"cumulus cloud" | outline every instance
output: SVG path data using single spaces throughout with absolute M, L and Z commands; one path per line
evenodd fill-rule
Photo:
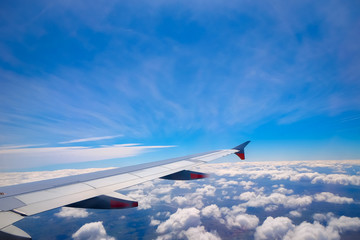
M 208 232 L 205 230 L 204 226 L 200 226 L 196 227 L 192 227 L 185 231 L 183 231 L 179 234 L 180 238 L 192 240 L 219 240 L 221 239 L 218 235 L 216 231 Z
M 151 219 L 150 224 L 150 226 L 156 226 L 160 224 L 161 222 L 160 221 L 153 218 L 153 217 L 149 218 Z
M 187 194 L 184 196 L 175 196 L 171 201 L 181 207 L 186 207 L 184 206 L 191 207 L 195 207 L 199 209 L 200 209 L 204 206 L 203 199 L 203 195 L 202 195 L 198 193 L 189 193 L 191 194 Z
M 163 203 L 170 203 L 171 201 L 171 196 L 168 194 L 164 194 L 170 192 L 165 192 L 172 189 L 168 187 L 161 187 L 159 188 L 153 188 L 145 189 L 147 188 L 135 190 L 128 193 L 127 196 L 138 201 L 138 210 L 149 209 L 154 205 L 162 202 Z M 142 185 L 145 186 L 147 185 Z
M 85 218 L 89 216 L 89 214 L 86 209 L 74 208 L 66 207 L 62 207 L 60 211 L 59 212 L 54 214 L 55 216 L 65 218 Z
M 276 193 L 287 194 L 292 194 L 294 191 L 290 189 L 287 189 L 283 187 L 279 187 L 281 188 L 275 189 L 272 191 Z
M 360 218 L 356 217 L 353 218 L 345 216 L 341 216 L 340 218 L 331 218 L 328 224 L 328 226 L 339 231 L 341 233 L 347 231 L 358 231 L 360 228 Z
M 339 204 L 348 203 L 352 203 L 355 201 L 351 198 L 345 197 L 341 197 L 332 193 L 328 192 L 323 192 L 314 195 L 314 199 L 317 201 L 321 201 L 326 202 Z
M 221 218 L 221 214 L 220 210 L 218 206 L 214 204 L 207 206 L 201 210 L 201 214 L 206 217 L 210 217 L 217 218 L 217 219 Z
M 239 184 L 238 182 L 233 180 L 229 180 L 225 178 L 221 178 L 215 182 L 218 186 L 219 185 L 220 188 L 226 188 L 232 185 L 234 186 L 235 184 L 235 186 Z
M 360 186 L 360 176 L 356 176 L 341 174 L 327 174 L 329 175 L 322 174 L 317 175 L 319 176 L 314 177 L 311 181 L 311 183 L 315 184 L 315 183 L 334 184 L 349 185 L 353 185 Z
M 303 222 L 298 226 L 291 230 L 285 235 L 283 239 L 286 240 L 301 240 L 305 239 L 310 240 L 327 239 L 332 240 L 336 240 L 340 239 L 340 235 L 337 231 L 330 227 L 325 227 L 319 223 L 317 222 L 316 222 L 312 224 L 307 222 Z
M 115 238 L 108 236 L 102 222 L 100 221 L 98 222 L 94 222 L 85 224 L 72 235 L 72 238 L 76 240 L 115 240 Z
M 293 210 L 294 211 L 291 211 L 289 212 L 290 216 L 295 217 L 301 217 L 302 216 L 301 212 Z
M 157 229 L 157 233 L 164 234 L 172 232 L 175 232 L 186 228 L 186 229 L 190 227 L 196 227 L 201 224 L 200 223 L 200 212 L 198 209 L 194 208 L 187 208 L 183 209 L 178 209 L 175 213 L 171 215 L 169 219 L 159 225 Z
M 294 230 L 295 226 L 289 218 L 285 217 L 279 217 L 275 218 L 271 217 L 267 217 L 265 221 L 264 221 L 262 225 L 256 228 L 256 231 L 254 236 L 256 240 L 275 239 L 282 239 L 286 235 L 289 230 Z
M 201 188 L 197 188 L 196 191 L 196 193 L 198 193 L 202 195 L 211 196 L 215 196 L 215 194 L 216 188 L 213 186 L 209 185 L 205 185 L 205 186 Z
M 295 226 L 290 218 L 284 217 L 276 217 L 278 218 L 269 217 L 264 221 L 262 225 L 257 227 L 256 231 L 254 236 L 256 240 L 276 239 L 293 240 L 293 239 L 298 240 L 303 239 L 314 240 L 321 239 L 340 240 L 340 233 L 347 231 L 358 231 L 360 228 L 360 219 L 343 216 L 339 218 L 335 218 L 331 212 L 327 214 L 315 214 L 313 219 L 317 220 L 313 223 L 303 222 L 299 225 Z M 322 224 L 318 221 L 324 222 L 325 225 Z
M 244 214 L 240 214 L 236 215 L 234 214 L 230 214 L 225 217 L 226 221 L 226 226 L 229 228 L 235 227 L 239 228 L 243 230 L 249 230 L 254 229 L 258 226 L 259 220 L 255 215 Z
M 189 182 L 183 181 L 175 181 L 175 184 L 174 182 L 173 187 L 177 187 L 183 189 L 190 189 L 195 185 Z
M 201 211 L 201 215 L 208 218 L 212 218 L 220 223 L 225 225 L 228 229 L 235 228 L 239 228 L 244 230 L 248 230 L 253 229 L 258 225 L 259 219 L 254 215 L 250 215 L 245 213 L 247 209 L 239 205 L 235 205 L 230 208 L 225 207 L 219 208 L 217 205 L 213 204 L 203 208 Z
M 294 208 L 306 206 L 310 205 L 312 202 L 312 197 L 310 196 L 306 196 L 292 195 L 288 196 L 283 194 L 277 193 L 273 193 L 269 195 L 266 195 L 262 193 L 248 192 L 246 192 L 239 195 L 236 199 L 247 201 L 241 205 L 243 206 L 250 207 L 263 207 L 267 205 L 281 205 L 285 207 L 286 208 Z
M 326 214 L 321 213 L 317 213 L 313 215 L 313 219 L 316 221 L 321 222 L 326 222 L 335 215 L 331 212 L 330 212 Z
M 267 206 L 263 209 L 267 212 L 269 212 L 277 210 L 279 207 L 278 205 L 270 205 L 268 206 Z
M 150 192 L 153 194 L 161 195 L 164 194 L 168 194 L 174 189 L 169 185 L 161 185 L 161 187 L 156 188 L 152 191 Z
M 359 165 L 359 162 L 354 160 L 347 160 L 345 161 L 302 161 L 260 162 L 255 162 L 227 163 L 217 164 L 215 168 L 209 164 L 200 167 L 202 171 L 210 172 L 219 176 L 233 176 L 240 175 L 254 180 L 262 178 L 268 178 L 272 180 L 306 181 L 314 184 L 321 183 L 330 184 L 353 185 L 360 186 L 360 176 L 349 175 L 345 174 L 326 174 L 313 171 L 308 168 L 313 168 L 317 167 L 333 169 L 335 171 L 339 171 L 339 169 L 346 168 L 350 165 Z
M 162 223 L 158 226 L 156 231 L 159 235 L 157 239 L 161 240 L 172 239 L 191 239 L 195 240 L 202 239 L 209 239 L 216 240 L 220 239 L 216 231 L 209 232 L 205 230 L 204 226 L 201 226 L 200 213 L 199 209 L 193 208 L 187 208 L 183 209 L 178 209 L 174 214 L 170 215 L 169 219 Z
M 245 190 L 246 190 L 250 189 L 254 184 L 255 186 L 255 183 L 251 181 L 243 181 L 239 182 L 240 186 L 241 184 Z
M 195 207 L 199 209 L 201 209 L 204 205 L 203 201 L 204 197 L 209 196 L 215 196 L 216 188 L 213 186 L 205 184 L 205 185 L 197 187 L 195 192 L 185 194 L 185 196 L 176 196 L 171 199 L 172 204 L 176 204 L 181 207 Z

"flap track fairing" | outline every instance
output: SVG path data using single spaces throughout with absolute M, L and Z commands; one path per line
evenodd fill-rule
M 206 178 L 208 177 L 208 174 L 206 174 L 198 172 L 186 170 L 183 170 L 172 174 L 161 177 L 161 179 L 176 180 L 192 180 Z

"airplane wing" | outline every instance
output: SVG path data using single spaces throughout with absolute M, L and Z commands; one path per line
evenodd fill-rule
M 10 186 L 0 187 L 0 239 L 32 239 L 29 235 L 12 224 L 28 216 L 60 207 L 65 206 L 81 208 L 114 209 L 134 207 L 139 206 L 136 201 L 115 191 L 158 178 L 177 180 L 186 180 L 201 179 L 208 175 L 201 173 L 192 171 L 188 169 L 231 154 L 235 154 L 243 160 L 245 160 L 244 149 L 250 140 L 234 148 L 209 152 L 154 162 L 90 173 L 22 184 Z

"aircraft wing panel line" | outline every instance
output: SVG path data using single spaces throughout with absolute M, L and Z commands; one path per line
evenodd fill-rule
M 10 225 L 13 223 L 18 221 L 24 218 L 24 216 L 22 216 L 19 214 L 9 211 L 4 211 L 6 212 L 0 212 L 0 229 L 1 229 Z
M 86 191 L 96 189 L 93 187 L 89 187 L 91 186 L 81 183 L 76 183 L 78 184 L 74 184 L 47 190 L 24 194 L 15 197 L 19 200 L 25 203 L 26 204 L 30 204 L 38 202 L 39 200 L 44 201 L 60 197 L 65 195 L 71 195 L 80 192 L 84 192 Z
M 124 173 L 126 174 L 121 174 L 105 178 L 83 182 L 97 189 L 100 188 L 115 184 L 119 183 L 120 182 L 124 182 L 134 180 L 140 177 L 134 175 L 130 173 Z

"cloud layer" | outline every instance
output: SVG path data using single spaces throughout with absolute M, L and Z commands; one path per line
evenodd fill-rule
M 121 190 L 122 193 L 138 201 L 140 207 L 125 211 L 117 212 L 82 210 L 70 208 L 63 208 L 53 213 L 59 219 L 94 219 L 91 221 L 105 221 L 77 226 L 79 230 L 74 233 L 73 238 L 78 239 L 88 238 L 90 233 L 100 238 L 113 239 L 106 234 L 105 228 L 115 233 L 114 229 L 121 229 L 121 237 L 132 238 L 134 232 L 125 230 L 135 226 L 139 227 L 139 232 L 147 232 L 151 238 L 164 239 L 220 239 L 224 238 L 265 239 L 301 239 L 305 236 L 309 239 L 339 239 L 343 236 L 351 236 L 360 232 L 360 219 L 357 215 L 360 211 L 358 204 L 360 200 L 354 192 L 358 185 L 338 181 L 326 183 L 315 183 L 312 178 L 321 176 L 326 177 L 340 174 L 342 178 L 356 177 L 360 164 L 354 161 L 318 161 L 316 162 L 273 162 L 251 163 L 247 162 L 226 164 L 222 163 L 201 165 L 197 170 L 202 172 L 213 173 L 210 178 L 194 181 L 183 181 L 155 180 Z M 12 181 L 22 181 L 21 174 L 12 175 Z M 74 173 L 79 170 L 67 170 Z M 146 225 L 146 230 L 140 227 Z

